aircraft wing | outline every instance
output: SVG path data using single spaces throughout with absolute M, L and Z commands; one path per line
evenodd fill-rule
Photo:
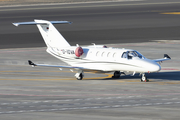
M 37 66 L 46 67 L 55 67 L 60 68 L 73 69 L 84 69 L 80 67 L 66 66 L 55 65 L 43 64 L 36 64 L 34 63 L 30 60 L 28 60 L 29 65 L 31 65 L 33 67 Z
M 44 64 L 36 64 L 34 63 L 30 60 L 28 60 L 29 65 L 31 65 L 33 67 L 37 66 L 44 67 L 53 67 L 65 69 L 72 69 L 76 71 L 81 70 L 83 70 L 85 72 L 90 72 L 99 73 L 112 72 L 110 71 L 105 71 L 92 69 L 81 67 L 67 66 L 54 65 Z
M 158 59 L 153 60 L 153 61 L 158 62 L 167 61 L 165 60 L 170 60 L 171 58 L 166 54 L 164 54 L 164 58 Z

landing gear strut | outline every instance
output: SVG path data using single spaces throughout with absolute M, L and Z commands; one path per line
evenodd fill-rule
M 121 72 L 119 71 L 115 71 L 113 76 L 111 77 L 114 78 L 120 78 Z
M 146 74 L 142 74 L 141 82 L 149 82 L 149 81 L 145 75 Z

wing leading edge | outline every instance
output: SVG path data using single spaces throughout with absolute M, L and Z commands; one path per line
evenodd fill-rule
M 73 69 L 84 69 L 80 67 L 66 66 L 55 65 L 41 64 L 36 64 L 34 63 L 30 60 L 28 60 L 29 65 L 31 65 L 33 67 L 37 66 L 46 67 L 55 67 L 60 68 Z

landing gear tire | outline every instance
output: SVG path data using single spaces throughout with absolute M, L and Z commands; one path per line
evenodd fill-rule
M 77 80 L 82 80 L 83 78 L 83 74 L 81 73 L 77 76 L 76 77 Z
M 149 82 L 149 81 L 145 75 L 146 74 L 142 74 L 141 82 Z
M 114 78 L 120 78 L 121 72 L 119 71 L 115 71 L 113 76 L 111 77 Z

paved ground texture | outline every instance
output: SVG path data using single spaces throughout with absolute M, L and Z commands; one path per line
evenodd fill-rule
M 180 116 L 180 60 L 179 56 L 180 50 L 180 24 L 179 20 L 180 0 L 146 0 L 144 1 L 91 3 L 85 4 L 61 4 L 21 6 L 0 7 L 0 99 L 0 119 L 5 120 L 65 120 L 78 120 L 82 119 L 89 120 L 95 119 L 102 120 L 138 120 L 142 119 L 147 120 L 179 120 Z M 35 26 L 26 26 L 16 27 L 12 25 L 12 22 L 31 21 L 34 19 L 59 20 L 68 20 L 74 23 L 71 25 L 55 25 L 68 41 L 72 45 L 80 44 L 81 45 L 88 45 L 95 42 L 97 44 L 105 44 L 110 47 L 129 48 L 137 50 L 146 57 L 152 59 L 162 58 L 164 54 L 168 54 L 172 59 L 161 64 L 162 68 L 160 72 L 156 73 L 146 74 L 151 82 L 140 82 L 140 78 L 139 73 L 132 77 L 130 72 L 126 76 L 122 75 L 120 79 L 111 79 L 112 73 L 104 74 L 99 74 L 85 73 L 85 78 L 81 81 L 76 80 L 73 73 L 68 70 L 61 70 L 54 68 L 50 68 L 32 67 L 28 65 L 27 60 L 31 60 L 37 63 L 57 64 L 64 65 L 64 63 L 45 52 L 46 48 L 41 36 Z M 1 0 L 1 4 L 8 1 Z
M 180 41 L 166 41 L 162 40 L 148 43 L 141 43 L 109 44 L 106 46 L 111 46 L 123 48 L 129 48 L 136 49 L 148 58 L 154 59 L 163 57 L 163 53 L 167 53 L 173 59 L 162 63 L 162 71 L 158 73 L 152 73 L 147 75 L 151 82 L 140 82 L 140 77 L 137 73 L 134 77 L 130 75 L 124 76 L 124 75 L 119 79 L 111 79 L 112 73 L 104 74 L 95 74 L 85 73 L 85 78 L 81 81 L 79 81 L 74 78 L 74 74 L 69 71 L 61 71 L 55 68 L 48 68 L 32 67 L 27 64 L 27 60 L 30 59 L 38 63 L 59 64 L 63 65 L 64 63 L 46 53 L 44 47 L 40 48 L 3 49 L 0 50 L 1 57 L 0 61 L 0 117 L 2 119 L 12 119 L 16 120 L 23 119 L 32 120 L 30 119 L 46 120 L 53 119 L 51 120 L 72 119 L 76 120 L 83 119 L 98 119 L 102 120 L 115 119 L 135 120 L 144 119 L 149 120 L 153 119 L 162 120 L 178 120 L 180 116 L 179 114 L 180 110 L 180 66 L 180 59 L 177 55 L 180 51 L 179 49 L 180 45 Z
M 33 4 L 38 4 L 53 3 L 77 3 L 92 2 L 105 2 L 120 1 L 141 1 L 139 0 L 0 0 L 0 5 L 18 5 Z

